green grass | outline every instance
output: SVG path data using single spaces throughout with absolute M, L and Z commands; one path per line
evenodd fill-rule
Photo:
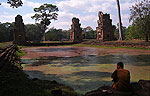
M 22 46 L 18 46 L 18 51 L 16 53 L 18 57 L 20 57 L 26 55 L 24 52 L 25 51 L 20 50 L 24 47 Z
M 0 48 L 4 48 L 8 46 L 14 44 L 11 42 L 1 42 L 0 44 Z
M 67 46 L 74 46 L 85 47 L 89 47 L 102 48 L 107 48 L 116 49 L 121 48 L 134 49 L 139 49 L 150 50 L 149 48 L 140 48 L 136 47 L 138 48 L 133 47 L 129 47 L 121 46 L 120 47 L 108 46 L 94 45 L 80 44 L 74 44 L 70 45 Z

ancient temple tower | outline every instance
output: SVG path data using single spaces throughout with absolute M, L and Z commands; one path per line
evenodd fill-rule
M 15 18 L 15 22 L 14 31 L 14 43 L 24 45 L 22 44 L 26 43 L 25 35 L 26 37 L 25 30 L 23 20 L 21 15 L 17 15 Z
M 114 29 L 112 25 L 112 20 L 110 19 L 110 15 L 108 14 L 102 14 L 104 13 L 100 11 L 98 14 L 99 18 L 98 22 L 97 20 L 98 26 L 97 28 L 96 26 L 97 34 L 97 40 L 109 41 L 114 39 Z
M 79 23 L 79 19 L 74 17 L 72 20 L 71 30 L 70 35 L 70 39 L 74 42 L 81 42 L 82 40 L 82 30 L 80 26 L 82 25 Z

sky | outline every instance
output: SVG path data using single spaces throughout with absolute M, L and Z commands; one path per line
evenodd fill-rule
M 118 21 L 117 6 L 116 0 L 22 0 L 23 2 L 23 7 L 13 8 L 9 6 L 11 5 L 7 4 L 7 0 L 0 0 L 0 1 L 2 5 L 0 5 L 0 22 L 4 23 L 7 22 L 13 22 L 15 21 L 15 17 L 19 14 L 22 15 L 23 19 L 23 22 L 26 24 L 34 24 L 35 22 L 35 20 L 30 18 L 36 13 L 32 10 L 35 8 L 37 8 L 41 5 L 46 3 L 51 4 L 53 4 L 57 6 L 59 10 L 58 13 L 58 20 L 52 20 L 52 22 L 49 27 L 49 28 L 54 27 L 54 28 L 67 30 L 71 28 L 72 20 L 73 17 L 79 18 L 81 25 L 82 28 L 84 28 L 88 26 L 90 26 L 95 30 L 98 25 L 97 23 L 98 17 L 98 12 L 101 11 L 104 13 L 106 13 L 110 14 L 110 18 L 112 19 L 112 23 L 113 25 L 117 25 Z M 120 0 L 121 14 L 122 22 L 123 26 L 129 27 L 128 26 L 132 24 L 130 22 L 129 24 L 130 11 L 130 7 L 135 4 L 135 1 L 137 0 Z

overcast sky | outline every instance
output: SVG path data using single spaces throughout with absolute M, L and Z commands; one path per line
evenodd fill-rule
M 38 7 L 43 4 L 48 3 L 56 5 L 59 9 L 58 16 L 58 20 L 52 20 L 52 22 L 49 27 L 53 27 L 63 29 L 67 29 L 71 28 L 71 21 L 73 17 L 76 17 L 80 19 L 81 27 L 85 27 L 90 26 L 95 30 L 97 26 L 98 14 L 99 11 L 103 11 L 101 12 L 110 14 L 112 20 L 113 25 L 116 25 L 118 22 L 118 18 L 117 9 L 116 0 L 22 0 L 23 2 L 23 6 L 18 8 L 13 8 L 9 7 L 10 5 L 6 3 L 8 1 L 6 0 L 0 0 L 0 1 L 2 4 L 0 7 L 0 22 L 4 23 L 5 22 L 14 22 L 15 20 L 15 16 L 19 14 L 23 16 L 23 20 L 25 24 L 33 24 L 36 22 L 30 17 L 34 15 L 34 13 L 33 9 Z M 136 0 L 120 0 L 121 12 L 123 26 L 127 26 L 126 27 L 130 25 L 129 20 L 130 12 L 129 8 L 134 4 Z

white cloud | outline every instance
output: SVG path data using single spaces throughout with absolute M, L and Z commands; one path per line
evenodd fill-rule
M 84 16 L 77 14 L 77 15 L 72 13 L 62 12 L 57 13 L 60 14 L 58 16 L 58 20 L 54 21 L 53 20 L 50 26 L 51 27 L 55 27 L 65 29 L 67 29 L 71 28 L 72 20 L 73 17 L 75 17 L 79 18 L 80 22 L 78 23 L 81 23 L 81 27 L 85 27 L 90 26 L 94 27 L 95 30 L 95 27 L 91 24 L 96 24 L 97 20 L 98 20 L 98 16 L 96 16 L 91 14 L 91 15 Z
M 79 9 L 84 10 L 87 6 L 85 5 L 88 5 L 86 1 L 88 0 L 82 0 L 78 1 L 74 0 L 65 0 L 63 1 L 59 1 L 61 2 L 56 1 L 56 5 L 59 6 L 57 7 L 66 12 L 67 12 L 73 9 Z
M 14 15 L 10 15 L 6 14 L 8 15 L 0 15 L 0 22 L 4 23 L 7 22 L 14 22 L 15 18 L 15 16 Z
M 100 10 L 108 12 L 109 11 L 115 6 L 111 5 L 113 4 L 115 0 L 77 0 L 79 1 L 75 0 L 66 0 L 62 1 L 59 1 L 61 2 L 56 1 L 56 5 L 59 6 L 57 7 L 64 11 L 69 12 L 71 10 L 76 9 L 83 10 L 89 12 L 96 12 Z
M 129 20 L 130 15 L 129 14 L 125 14 L 123 15 L 122 16 L 122 20 L 123 26 L 127 26 L 130 25 Z
M 52 27 L 53 27 L 61 29 L 66 29 L 70 28 L 71 24 L 71 21 L 72 19 L 75 15 L 72 13 L 62 12 L 58 12 L 58 20 L 52 21 L 51 25 L 49 26 Z
M 83 21 L 87 21 L 92 22 L 90 21 L 94 22 L 93 21 L 95 22 L 97 19 L 98 21 L 98 16 L 92 15 L 89 15 L 85 16 L 80 16 L 80 19 Z
M 121 4 L 121 10 L 129 10 L 129 8 L 135 3 L 124 2 L 126 3 Z
M 112 24 L 115 25 L 118 23 L 118 17 L 115 15 L 110 14 L 110 19 L 112 19 Z
M 9 13 L 5 12 L 4 11 L 4 15 L 0 15 L 0 22 L 4 23 L 7 22 L 11 22 L 9 23 L 14 22 L 15 22 L 15 16 L 16 18 L 17 14 L 12 14 L 10 15 Z M 22 16 L 24 24 L 27 24 L 32 23 L 32 24 L 36 22 L 32 19 L 31 20 L 31 15 L 32 17 L 34 13 L 29 13 L 27 14 L 26 14 Z
M 2 2 L 1 1 L 1 5 L 0 6 L 1 6 L 8 9 L 12 9 L 10 6 L 10 4 Z
M 73 16 L 74 17 L 80 18 L 79 19 L 82 27 L 90 26 L 94 29 L 95 29 L 97 25 L 98 15 L 97 15 L 99 11 L 102 11 L 104 13 L 109 13 L 111 17 L 114 25 L 115 23 L 115 26 L 118 22 L 117 5 L 116 0 L 56 0 L 55 3 L 58 7 L 59 9 L 58 16 L 58 20 L 54 21 L 52 20 L 50 27 L 60 28 L 65 29 L 69 29 L 71 26 Z M 0 7 L 4 9 L 5 11 L 1 13 L 3 15 L 0 15 L 0 21 L 3 22 L 5 21 L 10 22 L 14 21 L 15 16 L 20 12 L 21 15 L 22 13 L 24 23 L 26 24 L 31 23 L 35 23 L 35 20 L 30 18 L 35 14 L 31 12 L 33 12 L 33 8 L 38 7 L 43 4 L 44 4 L 44 0 L 43 1 L 42 3 L 34 0 L 34 2 L 31 0 L 23 0 L 23 7 L 17 9 L 13 11 L 14 12 L 12 16 L 12 11 L 11 13 L 8 13 L 14 9 L 10 7 L 10 5 L 5 2 L 3 3 L 2 4 Z M 120 0 L 122 17 L 122 21 L 124 26 L 128 26 L 129 25 L 128 21 L 129 15 L 129 7 L 130 7 L 134 4 L 135 0 Z M 28 10 L 23 9 L 27 8 L 29 9 L 29 13 Z M 22 12 L 19 11 L 21 10 Z
M 50 26 L 48 27 L 53 27 L 61 29 L 67 29 L 71 28 L 71 22 L 66 21 L 56 22 L 58 21 L 54 22 L 56 21 L 52 22 Z
M 97 12 L 102 11 L 106 13 L 106 12 L 109 13 L 114 9 L 115 9 L 115 5 L 114 7 L 111 3 L 102 3 L 101 5 L 97 4 L 93 5 L 89 8 L 88 7 L 88 12 Z
M 33 2 L 26 0 L 24 0 L 23 3 L 24 5 L 22 6 L 27 6 L 35 8 L 37 8 L 41 5 L 43 5 L 41 3 Z
M 22 16 L 24 24 L 34 24 L 35 22 L 35 20 L 30 17 L 32 16 L 36 13 L 29 13 L 27 14 L 26 14 Z
M 65 12 L 58 12 L 58 19 L 61 20 L 66 20 L 70 19 L 75 16 L 73 13 Z

